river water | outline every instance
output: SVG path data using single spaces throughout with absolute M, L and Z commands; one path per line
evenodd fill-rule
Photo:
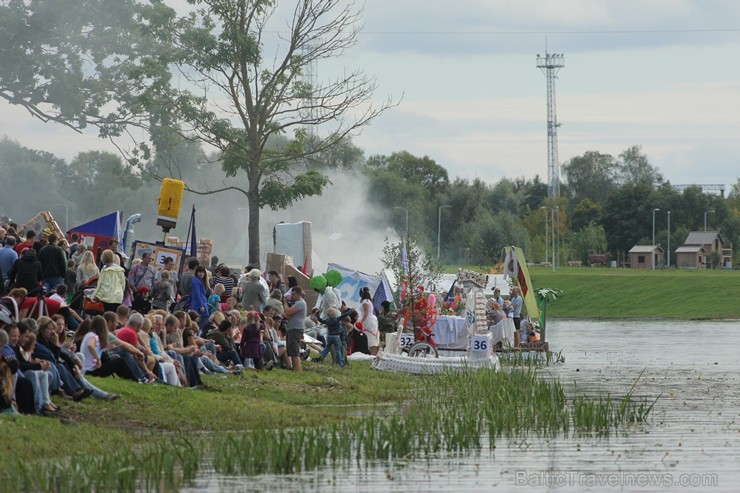
M 584 436 L 562 436 L 550 438 L 497 439 L 495 449 L 474 450 L 456 457 L 376 465 L 365 469 L 355 467 L 320 470 L 292 476 L 224 477 L 205 470 L 190 491 L 325 491 L 338 492 L 371 491 L 426 492 L 477 491 L 659 491 L 732 492 L 740 490 L 740 359 L 737 354 L 740 343 L 740 322 L 609 322 L 556 320 L 548 323 L 548 338 L 556 352 L 562 348 L 566 363 L 546 369 L 552 376 L 560 378 L 570 392 L 624 396 L 635 383 L 634 397 L 657 400 L 651 420 L 647 423 L 606 437 Z

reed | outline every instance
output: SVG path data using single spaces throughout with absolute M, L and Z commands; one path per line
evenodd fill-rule
M 93 457 L 73 457 L 70 461 L 53 462 L 19 463 L 15 477 L 0 479 L 3 491 L 160 491 L 177 489 L 193 482 L 202 464 L 209 461 L 216 472 L 226 475 L 295 474 L 310 470 L 343 467 L 353 461 L 361 465 L 395 462 L 407 459 L 422 460 L 442 455 L 453 456 L 479 451 L 486 446 L 493 447 L 498 438 L 522 437 L 531 434 L 551 437 L 571 433 L 605 436 L 618 429 L 647 420 L 655 403 L 637 402 L 633 395 L 634 384 L 624 399 L 616 400 L 609 395 L 593 397 L 576 395 L 569 398 L 559 380 L 540 378 L 537 366 L 521 366 L 498 372 L 491 370 L 467 370 L 424 376 L 419 379 L 419 389 L 411 400 L 390 416 L 375 414 L 319 426 L 223 433 L 201 439 L 168 438 L 151 445 Z

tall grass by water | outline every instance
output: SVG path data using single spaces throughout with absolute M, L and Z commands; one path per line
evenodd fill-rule
M 94 457 L 74 457 L 70 461 L 18 463 L 18 475 L 0 480 L 3 491 L 155 491 L 170 490 L 190 483 L 203 465 L 209 463 L 216 472 L 227 475 L 292 474 L 324 467 L 342 467 L 352 462 L 365 465 L 371 462 L 429 458 L 447 454 L 474 453 L 485 447 L 494 447 L 499 437 L 518 437 L 533 434 L 552 437 L 570 433 L 608 434 L 646 420 L 653 407 L 645 402 L 637 402 L 629 395 L 623 399 L 613 399 L 609 396 L 567 396 L 559 381 L 540 377 L 534 367 L 497 372 L 490 370 L 468 370 L 421 377 L 418 390 L 409 401 L 387 416 L 371 413 L 366 416 L 328 425 L 219 434 L 191 440 L 165 437 L 157 444 Z

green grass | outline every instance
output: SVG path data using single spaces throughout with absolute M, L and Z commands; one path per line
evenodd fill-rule
M 162 385 L 144 385 L 115 378 L 89 378 L 92 383 L 107 391 L 117 393 L 122 397 L 112 403 L 90 398 L 78 403 L 67 400 L 53 399 L 63 408 L 60 419 L 24 416 L 18 417 L 0 416 L 0 428 L 4 431 L 0 450 L 0 473 L 16 461 L 32 461 L 41 457 L 48 459 L 67 457 L 74 449 L 85 455 L 97 455 L 138 443 L 143 432 L 150 434 L 164 433 L 182 435 L 205 431 L 236 431 L 256 429 L 274 429 L 285 425 L 302 426 L 340 422 L 357 409 L 345 405 L 369 405 L 407 400 L 415 380 L 396 374 L 371 370 L 368 363 L 354 361 L 349 368 L 337 368 L 329 365 L 307 364 L 307 370 L 301 374 L 278 370 L 270 372 L 245 372 L 241 378 L 230 376 L 226 378 L 203 377 L 208 389 L 192 390 Z
M 521 368 L 508 371 L 470 370 L 423 376 L 399 375 L 370 371 L 366 363 L 353 363 L 351 370 L 327 378 L 327 367 L 308 365 L 313 370 L 302 375 L 283 372 L 257 375 L 257 379 L 232 379 L 203 392 L 136 385 L 120 389 L 135 393 L 109 405 L 115 409 L 115 419 L 108 415 L 109 408 L 85 417 L 98 422 L 97 427 L 70 427 L 77 437 L 71 439 L 63 425 L 59 429 L 54 421 L 22 418 L 0 420 L 7 438 L 11 434 L 0 458 L 0 491 L 98 491 L 173 490 L 192 483 L 200 468 L 210 466 L 218 473 L 228 475 L 293 474 L 322 467 L 341 467 L 355 461 L 364 469 L 370 465 L 474 453 L 487 446 L 493 448 L 498 437 L 555 436 L 572 433 L 604 436 L 646 421 L 654 407 L 649 402 L 632 400 L 631 391 L 624 398 L 568 396 L 559 381 L 540 377 L 535 368 Z M 378 399 L 406 398 L 387 416 L 322 416 L 312 404 L 334 403 L 338 396 L 357 403 L 378 403 Z M 33 435 L 33 444 L 41 437 L 46 443 L 33 455 L 15 450 L 14 436 L 22 429 Z M 182 428 L 190 430 L 179 434 L 159 434 L 163 423 L 145 418 L 153 411 L 165 415 L 168 422 L 182 420 Z M 242 407 L 255 401 L 262 405 L 244 422 L 232 420 Z M 272 399 L 254 390 L 264 376 L 277 391 Z M 211 431 L 234 430 L 204 435 L 194 434 L 195 423 L 215 425 Z M 138 433 L 120 431 L 114 436 L 107 436 L 119 424 L 138 425 Z M 306 400 L 291 388 L 300 381 L 312 396 Z M 47 453 L 55 449 L 64 453 L 59 458 Z M 272 405 L 287 406 L 274 414 Z M 146 404 L 159 400 L 158 410 Z M 223 400 L 213 399 L 213 395 L 231 396 Z M 415 387 L 413 395 L 407 392 L 409 384 Z
M 593 268 L 585 267 L 560 267 L 553 273 L 551 267 L 529 267 L 530 274 L 534 288 L 558 288 L 564 292 L 556 302 L 548 304 L 548 318 L 587 318 L 606 319 L 639 318 L 696 320 L 727 319 L 740 319 L 740 271 L 716 270 L 665 270 Z M 465 268 L 484 273 L 489 271 L 490 266 L 466 266 Z M 458 266 L 445 266 L 444 273 L 457 273 Z
M 564 293 L 555 302 L 548 304 L 548 317 L 589 318 L 617 319 L 622 318 L 662 318 L 691 320 L 714 319 L 740 319 L 740 272 L 719 270 L 659 270 L 592 268 L 574 268 L 562 267 L 554 273 L 549 268 L 529 268 L 534 287 L 560 288 Z

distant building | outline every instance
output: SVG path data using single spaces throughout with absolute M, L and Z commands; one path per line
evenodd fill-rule
M 731 268 L 733 259 L 732 250 L 732 244 L 727 242 L 719 231 L 691 231 L 687 237 L 683 245 L 676 250 L 676 264 L 678 268 L 710 268 L 713 252 L 717 252 L 719 259 L 719 266 L 724 267 Z
M 662 247 L 658 245 L 636 245 L 629 251 L 631 268 L 635 269 L 640 268 L 653 268 L 653 266 L 659 266 L 663 264 L 664 251 Z M 654 255 L 654 265 L 652 260 Z

